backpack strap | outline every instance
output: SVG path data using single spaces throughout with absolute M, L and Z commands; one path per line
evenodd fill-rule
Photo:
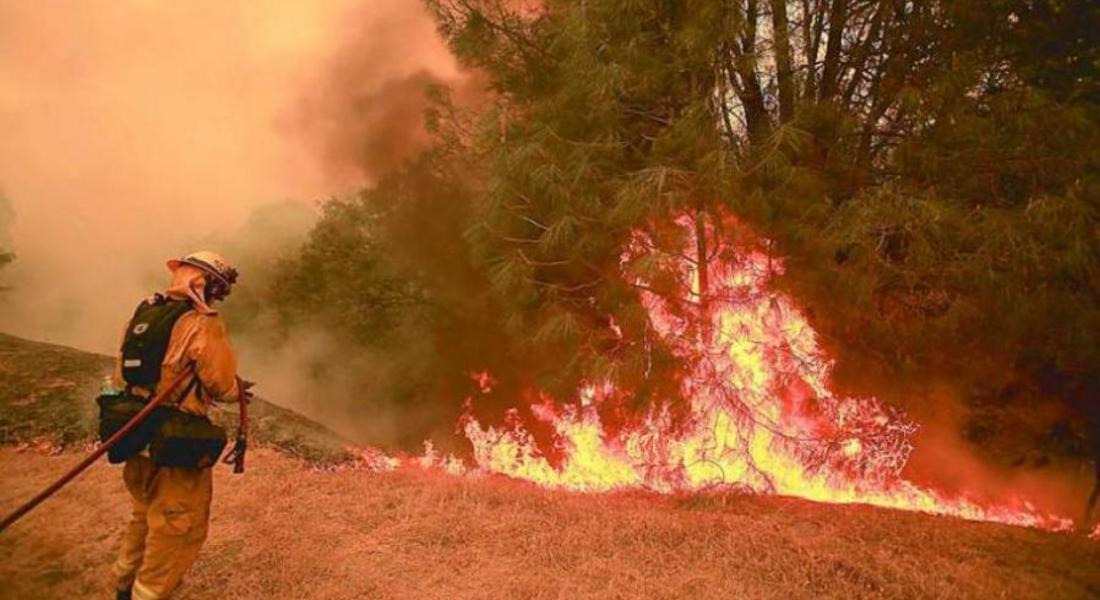
M 191 380 L 180 395 L 172 405 L 178 407 L 186 399 L 189 394 L 199 386 L 199 379 L 196 373 L 191 379 Z

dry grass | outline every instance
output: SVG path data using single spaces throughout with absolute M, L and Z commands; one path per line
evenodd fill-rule
M 790 598 L 794 597 L 877 598 L 1077 598 L 1100 597 L 1100 544 L 1075 536 L 855 506 L 827 506 L 790 499 L 733 495 L 663 497 L 640 493 L 585 495 L 551 492 L 509 480 L 464 480 L 412 469 L 380 474 L 361 471 L 319 472 L 269 449 L 256 452 L 244 477 L 218 468 L 211 537 L 179 597 L 194 600 L 219 596 L 246 599 L 295 598 Z M 0 537 L 0 598 L 105 598 L 109 569 L 127 509 L 118 469 L 99 462 L 82 478 Z M 7 511 L 78 459 L 75 453 L 52 456 L 0 448 L 0 472 L 5 473 L 0 509 Z

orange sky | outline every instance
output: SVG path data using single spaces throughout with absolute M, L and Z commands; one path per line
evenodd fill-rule
M 309 2 L 93 0 L 0 0 L 0 188 L 14 211 L 14 224 L 0 239 L 9 239 L 19 258 L 2 277 L 15 290 L 0 300 L 0 331 L 105 351 L 114 346 L 121 324 L 168 256 L 186 252 L 203 241 L 233 233 L 256 207 L 289 198 L 309 203 L 369 181 L 380 167 L 371 162 L 379 144 L 401 144 L 391 126 L 383 139 L 369 139 L 376 123 L 394 123 L 390 113 L 416 116 L 419 111 L 393 106 L 417 100 L 378 93 L 410 81 L 456 78 L 457 69 L 417 0 L 330 0 Z

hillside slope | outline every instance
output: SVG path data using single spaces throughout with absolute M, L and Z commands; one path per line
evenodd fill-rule
M 407 466 L 383 474 L 355 468 L 316 468 L 315 453 L 339 441 L 320 427 L 271 407 L 263 437 L 269 446 L 250 453 L 248 473 L 238 477 L 222 466 L 215 470 L 215 498 L 210 539 L 178 597 L 193 600 L 224 596 L 245 599 L 292 598 L 817 598 L 1100 598 L 1100 545 L 1083 537 L 858 506 L 821 505 L 794 499 L 726 493 L 672 496 L 635 492 L 589 495 L 548 491 L 512 480 L 456 478 Z M 110 361 L 65 349 L 0 336 L 0 474 L 0 513 L 12 509 L 80 460 L 94 414 L 79 411 Z M 110 567 L 129 508 L 118 468 L 102 462 L 0 536 L 0 598 L 107 598 Z M 36 437 L 67 441 L 68 449 L 11 444 Z
M 0 333 L 0 444 L 36 443 L 57 446 L 63 448 L 95 440 L 97 409 L 94 398 L 104 379 L 110 375 L 113 368 L 113 358 L 50 344 L 30 341 Z M 345 448 L 349 443 L 326 428 L 295 413 L 272 404 L 258 397 L 250 405 L 250 442 L 272 446 L 290 455 L 321 463 L 338 463 L 355 458 Z M 236 429 L 236 409 L 216 406 L 211 417 L 231 431 Z

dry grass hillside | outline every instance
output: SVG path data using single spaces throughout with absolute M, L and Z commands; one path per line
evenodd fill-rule
M 249 472 L 240 477 L 218 467 L 211 538 L 178 597 L 186 599 L 225 597 L 244 599 L 467 598 L 1100 598 L 1100 544 L 1077 536 L 857 506 L 820 505 L 798 500 L 727 493 L 685 496 L 659 496 L 646 493 L 587 495 L 554 492 L 504 479 L 459 479 L 407 466 L 384 474 L 356 468 L 319 468 L 314 454 L 337 444 L 335 437 L 289 413 L 271 412 L 268 418 L 267 447 L 250 454 Z M 106 598 L 118 533 L 128 511 L 118 468 L 102 462 L 0 537 L 0 598 Z M 90 400 L 76 393 L 106 365 L 101 358 L 0 336 L 0 432 L 6 445 L 0 448 L 0 511 L 9 511 L 80 459 L 83 421 L 58 415 Z M 58 451 L 48 444 L 15 446 L 27 436 L 71 441 L 69 450 Z

